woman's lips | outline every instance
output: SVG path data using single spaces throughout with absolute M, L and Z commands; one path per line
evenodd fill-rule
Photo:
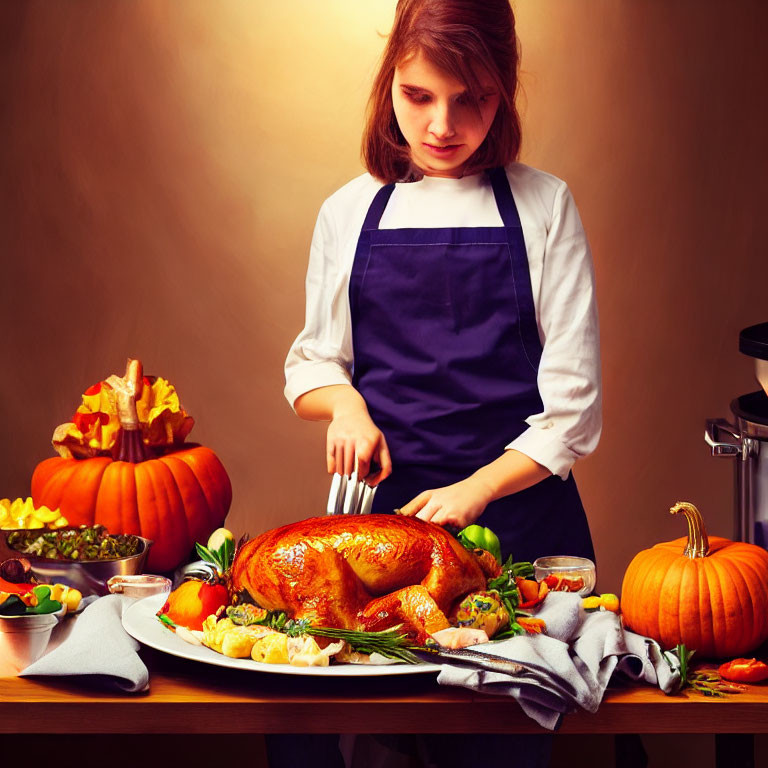
M 461 146 L 460 144 L 443 145 L 441 146 L 427 143 L 423 143 L 423 147 L 430 153 L 438 157 L 447 157 L 457 152 Z

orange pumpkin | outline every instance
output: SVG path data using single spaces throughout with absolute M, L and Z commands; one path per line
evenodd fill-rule
M 621 607 L 625 625 L 639 634 L 655 639 L 666 649 L 682 643 L 704 657 L 733 657 L 750 653 L 768 638 L 768 551 L 760 547 L 719 537 L 708 537 L 700 513 L 691 503 L 679 502 L 669 511 L 684 514 L 688 524 L 688 537 L 658 544 L 637 554 L 627 568 L 622 584 Z
M 77 421 L 59 428 L 54 434 L 54 445 L 65 432 L 68 444 L 62 456 L 46 459 L 37 466 L 32 477 L 31 492 L 34 503 L 60 509 L 71 525 L 103 524 L 111 533 L 134 533 L 152 540 L 146 568 L 156 572 L 170 571 L 188 559 L 196 541 L 206 541 L 211 532 L 223 524 L 231 502 L 231 483 L 222 464 L 213 451 L 203 446 L 183 444 L 170 438 L 168 446 L 154 447 L 146 436 L 148 426 L 137 417 L 136 403 L 148 381 L 142 374 L 139 361 L 130 361 L 125 379 L 110 378 L 117 406 L 115 414 L 99 415 L 104 422 L 112 418 L 117 422 L 111 444 L 98 444 L 98 452 L 108 454 L 79 458 L 72 450 L 71 435 L 81 436 Z M 89 441 L 83 440 L 83 452 L 89 448 Z M 181 411 L 185 420 L 192 421 Z

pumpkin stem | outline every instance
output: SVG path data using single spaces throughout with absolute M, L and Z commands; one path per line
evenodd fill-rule
M 150 454 L 143 440 L 136 405 L 136 400 L 141 397 L 143 385 L 143 369 L 140 361 L 128 358 L 125 376 L 121 378 L 115 375 L 108 377 L 107 382 L 115 392 L 115 400 L 120 427 L 112 453 L 116 460 L 138 463 L 150 458 Z
M 112 455 L 115 461 L 124 461 L 132 463 L 140 463 L 152 457 L 151 453 L 144 442 L 140 429 L 131 429 L 121 428 L 117 433 L 114 445 L 112 449 Z
M 670 510 L 671 514 L 681 513 L 685 516 L 688 527 L 688 540 L 683 555 L 691 559 L 701 558 L 706 557 L 709 553 L 709 542 L 708 537 L 701 514 L 693 504 L 686 502 L 677 502 Z

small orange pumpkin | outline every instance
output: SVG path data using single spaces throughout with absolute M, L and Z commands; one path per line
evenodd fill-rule
M 138 417 L 136 404 L 150 381 L 143 376 L 140 361 L 130 360 L 125 378 L 109 377 L 110 395 L 115 404 L 115 413 L 98 413 L 96 420 L 83 417 L 58 428 L 54 435 L 54 444 L 62 455 L 44 460 L 34 470 L 30 492 L 35 505 L 59 509 L 72 525 L 102 524 L 112 533 L 129 533 L 141 535 L 153 541 L 146 567 L 148 571 L 163 572 L 172 570 L 187 559 L 197 541 L 206 541 L 211 532 L 223 524 L 231 502 L 232 492 L 230 480 L 222 464 L 213 451 L 203 446 L 183 444 L 183 438 L 191 427 L 192 420 L 178 408 L 171 417 L 184 426 L 181 440 L 176 439 L 169 429 L 159 429 L 159 441 L 167 431 L 167 444 L 154 445 L 145 423 Z M 84 430 L 100 419 L 105 424 L 112 420 L 111 431 L 104 429 L 99 435 L 108 435 L 102 441 L 83 439 Z M 97 385 L 87 390 L 85 399 L 99 390 Z M 72 435 L 82 440 L 79 447 Z
M 743 655 L 755 649 L 768 638 L 768 551 L 755 545 L 707 535 L 701 515 L 694 505 L 679 501 L 669 511 L 674 514 L 683 513 L 688 523 L 688 537 L 658 544 L 637 554 L 626 569 L 622 585 L 621 608 L 625 626 L 639 634 L 656 639 L 665 649 L 683 643 L 703 657 L 731 657 Z

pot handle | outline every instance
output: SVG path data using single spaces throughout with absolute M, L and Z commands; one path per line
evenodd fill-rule
M 734 426 L 724 419 L 708 419 L 706 423 L 706 427 L 704 435 L 705 442 L 710 446 L 712 455 L 718 457 L 732 457 L 738 455 L 741 451 L 741 437 Z M 723 442 L 721 436 L 721 432 L 725 433 L 732 441 Z

